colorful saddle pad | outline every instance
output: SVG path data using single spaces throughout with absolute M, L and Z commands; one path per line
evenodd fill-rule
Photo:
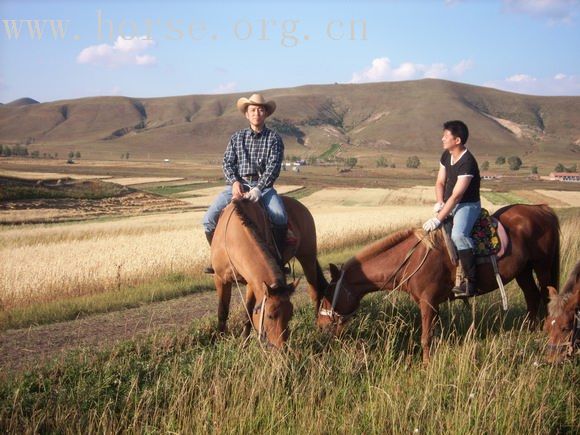
M 491 216 L 487 210 L 482 208 L 481 213 L 473 228 L 471 235 L 474 242 L 475 249 L 474 250 L 476 256 L 486 256 L 498 254 L 501 249 L 501 244 L 500 237 L 498 233 L 498 221 Z

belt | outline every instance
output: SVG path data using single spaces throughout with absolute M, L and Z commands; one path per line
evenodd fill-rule
M 243 180 L 249 182 L 254 182 L 259 180 L 259 176 L 255 174 L 248 174 L 250 175 L 246 175 L 242 176 Z

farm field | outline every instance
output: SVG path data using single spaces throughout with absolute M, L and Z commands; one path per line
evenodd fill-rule
M 210 254 L 200 223 L 205 207 L 222 186 L 205 186 L 208 180 L 178 180 L 178 176 L 135 177 L 118 175 L 128 185 L 155 189 L 172 188 L 168 200 L 186 204 L 182 210 L 165 209 L 132 215 L 129 209 L 95 219 L 60 222 L 41 204 L 31 212 L 48 218 L 42 223 L 11 224 L 6 217 L 15 210 L 0 210 L 0 332 L 0 349 L 3 338 L 13 344 L 25 326 L 27 337 L 45 337 L 46 356 L 26 357 L 26 366 L 11 365 L 10 376 L 0 375 L 0 429 L 4 432 L 112 432 L 129 429 L 136 432 L 256 432 L 473 433 L 519 433 L 521 426 L 534 433 L 573 433 L 579 430 L 577 385 L 580 373 L 574 361 L 553 367 L 543 363 L 542 353 L 545 337 L 541 331 L 526 329 L 524 298 L 514 282 L 508 287 L 509 311 L 502 314 L 497 291 L 476 300 L 472 311 L 457 303 L 443 306 L 433 362 L 427 369 L 421 365 L 419 338 L 420 312 L 406 294 L 368 296 L 343 338 L 333 339 L 314 328 L 314 314 L 302 286 L 293 298 L 296 307 L 289 350 L 285 353 L 265 352 L 255 340 L 245 343 L 239 336 L 244 319 L 237 310 L 233 315 L 230 333 L 220 337 L 215 332 L 215 299 L 210 278 L 201 274 Z M 395 188 L 358 188 L 307 182 L 281 185 L 279 191 L 299 197 L 315 217 L 321 263 L 343 262 L 364 244 L 406 226 L 417 227 L 432 214 L 433 188 L 425 183 Z M 580 191 L 519 188 L 485 198 L 484 205 L 493 212 L 515 196 L 529 202 L 540 199 L 554 207 L 561 217 L 562 245 L 561 282 L 580 256 Z M 97 327 L 97 321 L 112 328 L 127 328 L 123 334 Z M 156 327 L 140 329 L 137 325 L 149 323 Z M 92 331 L 102 333 L 102 338 L 89 337 Z M 77 338 L 83 347 L 70 345 Z

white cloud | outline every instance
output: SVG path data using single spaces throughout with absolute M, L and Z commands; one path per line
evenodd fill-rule
M 156 57 L 142 53 L 155 45 L 154 41 L 145 37 L 146 36 L 127 39 L 119 36 L 113 45 L 105 44 L 96 45 L 87 47 L 82 50 L 77 57 L 77 62 L 83 64 L 89 64 L 114 68 L 127 65 L 147 66 L 156 64 Z
M 371 62 L 371 66 L 360 71 L 352 73 L 351 83 L 359 83 L 383 81 L 393 81 L 410 80 L 420 78 L 458 78 L 474 65 L 472 60 L 462 60 L 454 66 L 450 67 L 443 63 L 436 63 L 429 65 L 424 65 L 419 63 L 405 62 L 396 67 L 392 65 L 390 59 L 386 57 L 376 58 Z
M 522 13 L 539 18 L 547 18 L 550 24 L 565 23 L 570 23 L 575 15 L 578 13 L 579 0 L 503 0 L 505 10 L 514 13 Z
M 576 96 L 580 95 L 580 76 L 568 75 L 562 73 L 558 73 L 553 77 L 539 78 L 531 76 L 527 74 L 517 74 L 502 80 L 492 81 L 484 83 L 484 86 L 491 87 L 507 91 L 525 94 L 536 95 L 571 96 Z
M 533 77 L 526 74 L 517 74 L 507 78 L 505 81 L 518 83 L 518 82 L 522 83 L 526 83 L 535 82 L 536 78 Z
M 228 82 L 226 83 L 221 84 L 215 89 L 214 89 L 212 93 L 221 94 L 225 94 L 235 92 L 237 88 L 237 83 L 235 82 Z

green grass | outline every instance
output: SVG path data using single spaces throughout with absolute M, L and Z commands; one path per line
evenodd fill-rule
M 491 192 L 485 191 L 480 194 L 495 205 L 512 204 L 530 204 L 529 201 L 517 195 L 512 192 Z
M 223 180 L 222 182 L 202 183 L 196 183 L 181 185 L 161 185 L 149 187 L 144 187 L 140 188 L 141 190 L 158 195 L 164 196 L 173 197 L 181 193 L 194 190 L 204 189 L 221 185 L 223 185 Z
M 340 149 L 341 148 L 340 144 L 336 143 L 334 143 L 325 151 L 321 154 L 320 154 L 318 158 L 321 159 L 329 159 L 333 157 Z
M 197 292 L 213 289 L 213 281 L 207 276 L 193 277 L 182 274 L 175 273 L 141 285 L 131 286 L 123 286 L 118 290 L 83 296 L 68 298 L 45 303 L 39 303 L 25 307 L 17 308 L 7 311 L 0 311 L 0 331 L 8 329 L 20 328 L 75 319 L 93 314 L 109 312 L 129 308 L 133 308 L 148 303 L 171 299 Z
M 475 324 L 471 327 L 471 313 L 460 305 L 444 306 L 433 361 L 429 367 L 423 368 L 418 343 L 419 311 L 406 295 L 397 296 L 395 305 L 378 296 L 366 298 L 358 315 L 340 339 L 329 337 L 314 328 L 312 307 L 298 308 L 290 325 L 293 331 L 287 352 L 264 351 L 253 337 L 247 344 L 238 336 L 242 326 L 241 320 L 231 324 L 232 335 L 217 335 L 214 320 L 195 321 L 188 331 L 155 335 L 121 344 L 101 353 L 88 348 L 71 354 L 63 361 L 3 379 L 0 385 L 0 430 L 6 433 L 34 432 L 49 433 L 131 432 L 146 433 L 402 433 L 522 433 L 577 433 L 580 426 L 577 389 L 578 367 L 570 363 L 554 367 L 541 364 L 543 335 L 521 327 L 524 310 L 522 298 L 510 296 L 512 308 L 505 316 L 485 302 L 475 305 Z

